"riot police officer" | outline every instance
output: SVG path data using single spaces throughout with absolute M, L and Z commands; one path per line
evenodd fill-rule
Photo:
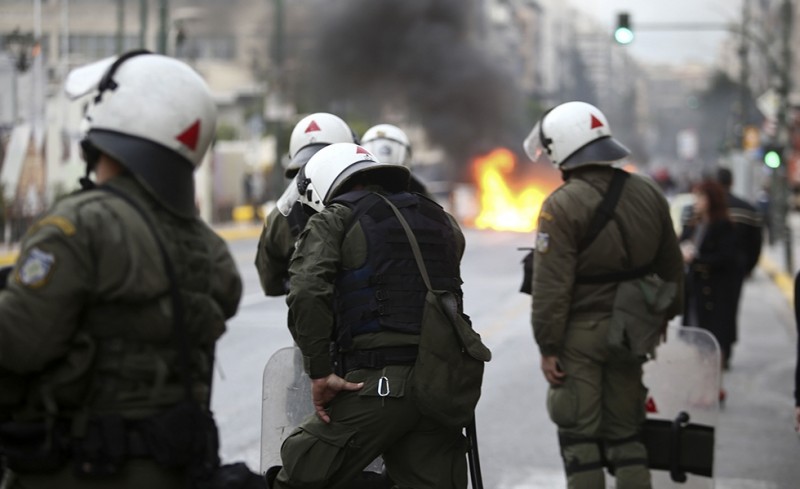
M 200 464 L 212 469 L 217 462 L 216 429 L 208 412 L 215 341 L 224 333 L 226 320 L 236 313 L 242 290 L 241 278 L 225 242 L 196 215 L 193 173 L 207 151 L 215 130 L 216 108 L 204 80 L 184 62 L 138 50 L 77 69 L 69 75 L 65 89 L 71 97 L 89 96 L 82 147 L 87 166 L 86 189 L 63 198 L 27 232 L 6 289 L 0 291 L 0 369 L 2 373 L 4 422 L 0 424 L 0 451 L 9 464 L 4 487 L 21 488 L 129 487 L 182 488 Z
M 406 133 L 396 125 L 382 123 L 371 127 L 363 134 L 360 144 L 377 157 L 380 162 L 384 163 L 402 165 L 411 169 L 412 146 Z M 430 197 L 426 187 L 422 181 L 411 172 L 409 182 L 409 190 Z
M 541 369 L 550 386 L 547 401 L 549 415 L 558 428 L 561 451 L 570 488 L 604 488 L 603 459 L 608 460 L 614 470 L 618 488 L 650 488 L 650 480 L 645 447 L 637 437 L 645 415 L 645 389 L 642 383 L 642 356 L 611 355 L 609 345 L 612 309 L 620 283 L 653 273 L 677 290 L 664 315 L 665 320 L 681 312 L 682 259 L 665 198 L 655 183 L 643 177 L 614 168 L 612 164 L 630 152 L 612 136 L 607 119 L 598 108 L 584 102 L 569 102 L 557 106 L 542 117 L 523 144 L 532 160 L 548 160 L 562 172 L 565 182 L 544 201 L 539 219 L 534 259 L 532 327 L 541 355 Z M 605 195 L 612 192 L 612 180 L 622 182 L 616 204 L 608 209 L 601 228 L 592 230 L 592 224 Z
M 464 238 L 455 220 L 434 202 L 406 190 L 409 172 L 404 166 L 378 163 L 370 152 L 355 144 L 332 144 L 315 154 L 297 177 L 300 203 L 316 211 L 301 234 L 290 267 L 290 289 L 287 297 L 291 332 L 304 357 L 304 368 L 312 380 L 312 398 L 317 415 L 308 419 L 284 441 L 281 452 L 283 467 L 273 485 L 278 488 L 319 487 L 344 487 L 377 456 L 382 454 L 389 476 L 398 487 L 437 488 L 445 487 L 466 488 L 466 444 L 460 427 L 445 426 L 420 413 L 408 382 L 417 355 L 423 308 L 427 290 L 416 264 L 412 248 L 401 224 L 381 194 L 398 208 L 414 233 L 424 237 L 424 258 L 433 288 L 452 291 L 461 300 L 459 263 L 464 250 Z
M 288 280 L 288 267 L 297 237 L 305 226 L 308 217 L 297 201 L 296 182 L 291 182 L 275 207 L 266 218 L 258 244 L 255 263 L 263 290 L 267 296 L 281 296 L 287 294 Z M 330 113 L 320 112 L 303 117 L 294 127 L 290 139 L 289 156 L 290 160 L 285 170 L 285 178 L 293 178 L 315 153 L 331 143 L 357 142 L 357 138 L 348 125 L 339 117 Z

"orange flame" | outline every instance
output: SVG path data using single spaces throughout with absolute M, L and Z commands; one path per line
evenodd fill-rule
M 480 205 L 480 212 L 475 221 L 475 226 L 480 229 L 491 229 L 505 231 L 529 232 L 535 230 L 542 203 L 549 192 L 543 189 L 541 185 L 531 182 L 520 184 L 521 191 L 515 192 L 505 180 L 504 175 L 511 174 L 516 164 L 516 158 L 512 152 L 504 148 L 498 148 L 486 155 L 475 159 L 474 166 L 476 172 Z

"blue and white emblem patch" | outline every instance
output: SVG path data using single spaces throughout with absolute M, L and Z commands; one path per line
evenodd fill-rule
M 549 234 L 542 232 L 537 232 L 536 241 L 536 251 L 543 254 L 548 252 L 549 248 Z
M 18 282 L 23 285 L 30 288 L 35 288 L 43 286 L 47 282 L 55 264 L 55 256 L 51 253 L 45 252 L 37 248 L 32 248 L 20 266 L 17 275 Z

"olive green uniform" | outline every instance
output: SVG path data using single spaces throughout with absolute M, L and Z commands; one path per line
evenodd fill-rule
M 297 234 L 293 233 L 288 218 L 282 215 L 277 208 L 273 208 L 266 218 L 258 244 L 255 263 L 263 290 L 267 296 L 278 296 L 285 295 L 288 283 L 288 274 L 289 262 L 293 252 Z
M 683 262 L 665 198 L 653 182 L 634 174 L 627 179 L 613 217 L 587 249 L 580 250 L 578 244 L 586 234 L 595 212 L 608 188 L 613 172 L 611 167 L 593 165 L 573 170 L 566 182 L 545 200 L 540 214 L 534 263 L 532 324 L 536 341 L 543 356 L 556 355 L 566 376 L 564 384 L 549 390 L 547 404 L 551 419 L 557 424 L 570 488 L 604 488 L 600 449 L 604 446 L 606 457 L 615 468 L 618 489 L 651 487 L 645 448 L 636 438 L 645 415 L 644 408 L 646 389 L 641 383 L 642 372 L 641 361 L 616 361 L 609 357 L 607 346 L 608 329 L 616 288 L 616 283 L 576 284 L 576 277 L 604 275 L 651 265 L 651 269 L 665 281 L 674 283 L 680 288 L 666 315 L 670 318 L 680 313 L 682 305 Z
M 175 406 L 185 398 L 173 336 L 170 284 L 156 240 L 140 214 L 127 202 L 106 190 L 90 190 L 66 197 L 28 231 L 7 289 L 0 292 L 0 383 L 17 388 L 4 391 L 0 415 L 10 423 L 27 422 L 61 425 L 71 445 L 85 441 L 93 435 L 86 423 L 101 415 L 123 419 L 122 444 L 130 446 L 129 428 Z M 225 242 L 198 218 L 180 219 L 162 208 L 133 177 L 124 174 L 106 183 L 136 201 L 151 218 L 173 263 L 182 299 L 191 359 L 192 385 L 197 401 L 207 406 L 214 343 L 225 331 L 225 321 L 236 313 L 242 289 L 241 279 Z M 68 458 L 55 473 L 18 473 L 19 487 L 108 487 L 185 487 L 184 470 L 163 468 L 141 453 L 134 459 L 123 458 L 116 474 L 93 480 L 77 479 Z M 120 447 L 100 447 L 100 452 L 109 453 Z
M 349 372 L 345 378 L 352 382 L 364 382 L 363 389 L 353 392 L 341 391 L 328 407 L 331 423 L 326 424 L 313 414 L 284 443 L 281 454 L 284 466 L 276 481 L 276 488 L 337 488 L 363 470 L 373 459 L 382 454 L 390 477 L 398 487 L 433 488 L 466 488 L 466 443 L 460 429 L 444 427 L 420 414 L 411 391 L 407 386 L 412 366 L 394 365 L 379 369 L 359 369 Z M 367 259 L 367 242 L 358 222 L 348 229 L 352 209 L 340 204 L 333 204 L 309 220 L 297 243 L 290 267 L 290 290 L 287 299 L 290 309 L 290 330 L 303 355 L 306 372 L 313 378 L 325 377 L 333 372 L 330 345 L 334 332 L 334 314 L 331 306 L 337 272 L 343 268 L 358 268 Z M 418 335 L 382 331 L 353 337 L 353 349 L 358 350 L 415 345 L 420 341 Z M 454 219 L 448 216 L 456 237 L 459 261 L 464 249 L 463 235 Z M 377 391 L 380 377 L 388 379 L 388 395 L 381 397 Z

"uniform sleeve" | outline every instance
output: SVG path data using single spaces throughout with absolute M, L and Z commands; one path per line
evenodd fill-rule
M 262 230 L 256 253 L 255 264 L 264 293 L 269 296 L 281 296 L 286 294 L 288 281 L 288 268 L 295 241 L 291 233 L 287 219 L 275 208 L 270 213 Z
M 226 242 L 217 236 L 215 236 L 214 245 L 212 249 L 212 257 L 214 269 L 215 269 L 212 293 L 212 297 L 220 306 L 225 315 L 225 319 L 229 319 L 235 315 L 241 298 L 243 288 L 242 281 L 235 262 L 231 254 Z
M 6 288 L 0 292 L 0 367 L 19 373 L 31 372 L 40 370 L 53 360 L 66 354 L 75 333 L 83 304 L 87 301 L 91 284 L 95 282 L 95 267 L 90 253 L 91 243 L 72 218 L 51 214 L 35 224 L 24 240 L 20 254 Z
M 450 221 L 454 234 L 456 249 L 457 249 L 459 262 L 463 257 L 464 252 L 466 244 L 464 235 L 456 219 L 451 215 L 447 214 L 448 218 Z
M 538 225 L 532 287 L 532 324 L 535 338 L 542 355 L 557 355 L 562 346 L 567 323 L 577 265 L 577 236 L 566 211 L 553 197 L 558 194 L 554 194 L 543 203 Z
M 663 281 L 674 283 L 676 287 L 676 294 L 671 305 L 667 310 L 667 317 L 670 319 L 683 312 L 684 290 L 684 266 L 683 257 L 678 240 L 669 211 L 669 204 L 661 197 L 663 201 L 662 224 L 664 231 L 664 236 L 658 249 L 657 254 L 653 261 L 653 270 Z
M 349 210 L 341 206 L 334 206 L 312 217 L 299 237 L 289 266 L 290 290 L 287 296 L 290 318 L 290 330 L 295 341 L 303 354 L 306 373 L 312 378 L 319 378 L 333 373 L 329 348 L 333 334 L 334 320 L 332 305 L 335 278 L 341 262 L 341 245 L 345 229 L 344 210 L 349 216 Z

